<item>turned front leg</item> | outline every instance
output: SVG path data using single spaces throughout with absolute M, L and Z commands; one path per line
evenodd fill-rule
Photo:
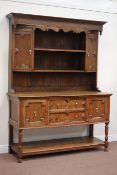
M 18 132 L 18 162 L 21 163 L 22 161 L 22 129 L 19 129 Z
M 109 126 L 108 128 L 109 123 L 110 122 L 106 123 L 105 124 L 105 150 L 107 153 L 109 145 L 108 138 L 108 130 Z
M 89 137 L 92 138 L 93 138 L 94 132 L 93 134 L 94 126 L 95 125 L 91 124 L 89 126 Z

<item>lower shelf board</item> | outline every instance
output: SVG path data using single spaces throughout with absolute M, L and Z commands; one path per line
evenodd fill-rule
M 39 154 L 49 153 L 56 152 L 68 151 L 73 150 L 77 150 L 91 148 L 100 146 L 104 146 L 104 141 L 102 141 L 96 138 L 82 137 L 78 138 L 72 138 L 62 139 L 58 139 L 46 141 L 32 142 L 28 142 L 22 143 L 22 156 L 32 155 Z M 14 152 L 18 153 L 18 144 L 13 144 L 11 147 Z

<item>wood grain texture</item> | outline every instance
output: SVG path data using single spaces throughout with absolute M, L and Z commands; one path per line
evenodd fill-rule
M 98 42 L 99 32 L 101 33 L 103 29 L 103 25 L 106 22 L 96 21 L 82 20 L 52 17 L 31 15 L 15 13 L 12 13 L 7 16 L 9 20 L 10 28 L 9 75 L 9 91 L 8 95 L 10 100 L 9 138 L 10 152 L 13 151 L 17 153 L 18 161 L 21 164 L 23 156 L 46 153 L 92 148 L 100 146 L 105 146 L 106 151 L 108 148 L 108 129 L 110 105 L 110 93 L 105 93 L 98 90 L 97 85 L 97 78 Z M 27 129 L 59 127 L 64 126 L 72 126 L 75 125 L 89 125 L 89 137 L 53 140 L 49 141 L 43 141 L 32 143 L 23 143 L 22 141 L 23 137 L 22 132 Z M 97 123 L 105 123 L 105 143 L 93 137 L 93 125 Z M 13 143 L 13 128 L 18 129 L 18 144 Z
M 8 92 L 9 96 L 22 98 L 25 97 L 49 97 L 56 96 L 60 97 L 58 96 L 62 97 L 60 96 L 64 97 L 64 96 L 69 98 L 70 97 L 78 97 L 76 96 L 81 97 L 96 96 L 96 97 L 99 96 L 110 96 L 113 94 L 105 92 L 93 91 L 79 91 L 76 89 L 72 89 L 74 90 L 48 90 L 44 91 L 44 90 L 36 92 L 21 92 L 13 93 L 9 93 Z

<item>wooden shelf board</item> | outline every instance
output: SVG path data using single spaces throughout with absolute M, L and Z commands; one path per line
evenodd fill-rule
M 34 142 L 28 143 L 23 143 L 22 148 L 22 155 L 24 156 L 38 154 L 46 153 L 57 152 L 68 151 L 73 150 L 77 150 L 89 148 L 100 146 L 104 146 L 104 142 L 96 138 L 82 137 L 80 138 L 76 138 L 62 139 L 58 139 L 47 141 Z M 18 146 L 17 144 L 13 144 L 12 147 L 13 151 L 17 153 L 18 151 Z
M 76 72 L 90 73 L 96 73 L 96 71 L 92 71 L 88 72 L 84 70 L 70 70 L 72 69 L 66 70 L 55 70 L 57 69 L 49 70 L 43 70 L 45 69 L 41 70 L 43 69 L 38 70 L 40 69 L 27 70 L 13 69 L 13 72 L 66 72 L 70 73 L 74 72 L 78 73 Z
M 37 70 L 39 69 L 32 71 L 34 72 L 86 72 L 83 70 Z
M 93 96 L 103 96 L 107 95 L 105 96 L 109 95 L 108 96 L 112 95 L 112 94 L 104 92 L 96 91 L 97 90 L 91 91 L 80 91 L 76 89 L 68 90 L 49 90 L 45 89 L 47 90 L 33 91 L 27 92 L 29 91 L 23 92 L 23 91 L 12 93 L 8 93 L 8 95 L 18 97 L 38 97 L 36 98 L 41 97 L 78 97 L 76 96 L 81 97 L 79 96 L 83 97 L 82 96 L 84 97 Z
M 56 52 L 67 52 L 80 53 L 86 53 L 86 51 L 84 50 L 77 50 L 73 49 L 75 50 L 71 49 L 61 49 L 47 48 L 34 48 L 35 51 L 43 51 Z

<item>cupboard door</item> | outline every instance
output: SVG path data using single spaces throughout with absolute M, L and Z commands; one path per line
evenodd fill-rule
M 47 115 L 48 111 L 47 113 L 47 101 L 45 100 L 25 100 L 24 103 L 23 108 L 24 122 L 24 126 L 27 127 L 37 127 L 47 125 L 48 120 Z
M 106 98 L 102 97 L 94 97 L 92 98 L 88 98 L 86 101 L 87 105 L 86 103 L 87 109 L 87 114 L 89 123 L 90 122 L 97 122 L 106 121 L 108 115 L 108 111 L 107 98 L 105 97 Z
M 32 68 L 32 62 L 31 64 L 32 60 L 32 33 L 30 32 L 26 32 L 22 31 L 24 32 L 17 31 L 19 32 L 15 32 L 14 47 L 14 52 L 13 67 L 14 69 L 27 70 Z
M 98 31 L 88 31 L 86 35 L 86 55 L 85 70 L 88 71 L 96 71 L 97 69 L 97 57 L 98 41 Z

